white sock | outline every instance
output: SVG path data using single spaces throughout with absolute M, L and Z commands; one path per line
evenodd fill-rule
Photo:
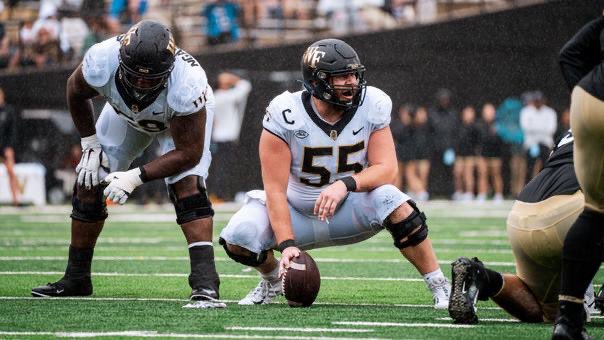
M 425 280 L 426 284 L 429 284 L 429 282 L 437 278 L 440 278 L 445 279 L 444 275 L 441 269 L 439 268 L 436 270 L 423 275 L 423 279 Z
M 201 241 L 199 242 L 195 242 L 188 245 L 188 248 L 191 248 L 199 246 L 213 246 L 213 243 L 210 241 Z
M 261 277 L 266 280 L 271 281 L 278 279 L 279 271 L 279 266 L 277 265 L 271 272 L 265 273 L 260 273 Z

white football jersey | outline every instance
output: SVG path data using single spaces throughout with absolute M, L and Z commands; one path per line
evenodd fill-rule
M 363 103 L 356 110 L 352 110 L 343 116 L 341 120 L 332 125 L 322 120 L 312 107 L 310 94 L 305 90 L 293 93 L 285 92 L 273 99 L 267 108 L 263 123 L 263 128 L 285 141 L 290 147 L 292 159 L 287 194 L 289 202 L 296 208 L 306 213 L 312 212 L 315 200 L 326 186 L 343 177 L 359 172 L 367 166 L 367 147 L 369 138 L 372 132 L 388 126 L 391 118 L 392 102 L 389 96 L 377 88 L 368 86 Z
M 84 57 L 82 64 L 83 75 L 87 83 L 101 94 L 120 116 L 136 129 L 147 133 L 154 134 L 164 131 L 169 127 L 170 121 L 174 116 L 184 116 L 200 111 L 206 104 L 208 93 L 208 81 L 204 70 L 194 58 L 180 48 L 176 49 L 174 67 L 170 74 L 167 84 L 153 103 L 143 109 L 135 104 L 128 105 L 118 92 L 116 75 L 119 65 L 119 54 L 121 35 L 96 44 L 89 49 Z

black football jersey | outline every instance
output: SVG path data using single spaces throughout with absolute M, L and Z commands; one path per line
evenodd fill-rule
M 574 194 L 580 187 L 574 170 L 573 155 L 573 150 L 574 138 L 570 129 L 557 143 L 545 163 L 543 170 L 526 185 L 519 195 L 518 200 L 523 202 L 534 203 L 542 201 L 550 197 L 557 195 Z

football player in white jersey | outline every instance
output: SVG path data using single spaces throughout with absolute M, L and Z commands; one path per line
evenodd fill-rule
M 204 181 L 210 162 L 209 142 L 214 104 L 212 92 L 203 69 L 194 58 L 176 46 L 169 30 L 158 22 L 142 21 L 135 25 L 125 34 L 108 39 L 91 47 L 67 82 L 67 101 L 74 122 L 82 138 L 82 157 L 77 169 L 78 177 L 72 201 L 72 231 L 67 268 L 63 277 L 59 281 L 32 289 L 32 296 L 86 296 L 92 294 L 91 265 L 94 248 L 107 216 L 105 197 L 122 205 L 135 188 L 147 181 L 163 178 L 175 207 L 177 219 L 188 243 L 191 266 L 189 281 L 192 290 L 190 307 L 225 307 L 219 300 L 219 279 L 215 268 L 212 241 L 212 217 L 214 213 L 206 194 Z M 146 149 L 155 138 L 160 144 L 161 156 L 143 166 L 129 170 L 132 161 Z M 100 95 L 107 101 L 95 125 L 91 99 Z
M 257 268 L 263 280 L 239 304 L 267 304 L 282 292 L 280 275 L 300 250 L 355 243 L 369 238 L 385 228 L 392 233 L 395 245 L 423 276 L 434 297 L 435 308 L 444 309 L 448 307 L 450 285 L 440 269 L 430 241 L 425 216 L 410 198 L 391 184 L 397 173 L 397 163 L 394 144 L 389 126 L 392 104 L 390 97 L 376 87 L 367 86 L 364 77 L 365 69 L 354 49 L 339 39 L 325 39 L 312 44 L 303 55 L 302 64 L 305 91 L 292 93 L 286 92 L 274 98 L 267 108 L 259 147 L 264 191 L 248 191 L 246 203 L 231 219 L 221 233 L 220 241 L 229 256 L 238 262 Z M 272 255 L 275 248 L 282 253 L 280 262 Z

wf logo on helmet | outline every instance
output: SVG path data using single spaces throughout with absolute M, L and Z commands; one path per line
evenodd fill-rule
M 306 51 L 304 55 L 304 63 L 309 65 L 312 68 L 316 68 L 316 64 L 324 57 L 326 53 L 322 51 L 319 50 L 319 47 L 314 46 L 310 46 Z

